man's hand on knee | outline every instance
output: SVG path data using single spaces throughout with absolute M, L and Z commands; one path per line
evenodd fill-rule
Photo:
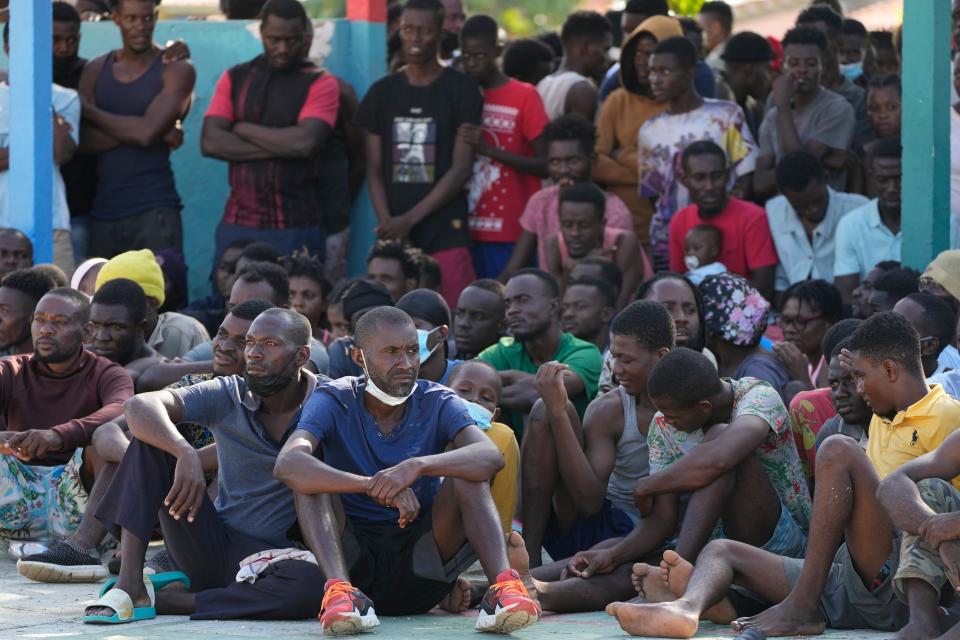
M 191 448 L 177 458 L 173 484 L 164 501 L 164 506 L 168 508 L 169 514 L 176 520 L 180 520 L 185 514 L 189 523 L 194 522 L 202 506 L 206 488 L 205 478 L 199 454 Z
M 953 540 L 960 540 L 960 512 L 951 512 L 931 516 L 920 525 L 918 532 L 930 546 L 936 549 L 945 542 Z

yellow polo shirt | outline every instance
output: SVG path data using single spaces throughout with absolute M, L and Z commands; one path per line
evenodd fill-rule
M 516 437 L 512 429 L 503 423 L 493 422 L 485 433 L 495 444 L 504 457 L 505 465 L 494 477 L 491 482 L 491 494 L 501 520 L 503 532 L 507 535 L 512 529 L 512 523 L 516 509 L 520 467 L 520 452 Z
M 890 420 L 874 415 L 870 421 L 867 455 L 881 477 L 885 477 L 904 464 L 935 449 L 955 430 L 960 426 L 960 402 L 947 395 L 940 385 L 933 384 L 926 396 L 906 409 L 899 412 Z M 960 475 L 951 482 L 956 488 L 960 490 Z

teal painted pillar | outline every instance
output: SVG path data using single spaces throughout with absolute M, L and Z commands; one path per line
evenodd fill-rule
M 903 85 L 902 132 L 903 148 L 902 225 L 903 239 L 902 262 L 907 266 L 923 270 L 932 259 L 949 245 L 950 187 L 950 88 L 951 84 L 950 51 L 951 0 L 904 1 L 903 50 Z
M 52 205 L 53 155 L 51 96 L 52 74 L 52 11 L 50 2 L 34 0 L 12 0 L 10 4 L 11 25 L 9 41 L 11 60 L 9 76 L 10 84 L 10 119 L 9 196 L 10 224 L 30 237 L 34 247 L 34 260 L 38 263 L 52 261 Z
M 362 98 L 372 83 L 386 74 L 386 3 L 381 0 L 349 0 L 347 4 L 347 16 L 349 23 L 351 75 L 357 94 Z M 366 256 L 375 239 L 376 218 L 365 183 L 354 204 L 351 216 L 351 235 L 347 261 L 348 273 L 352 276 L 366 274 Z

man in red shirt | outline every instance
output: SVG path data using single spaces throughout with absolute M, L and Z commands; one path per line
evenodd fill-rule
M 677 212 L 671 220 L 669 228 L 670 270 L 680 273 L 685 272 L 684 255 L 684 239 L 688 231 L 697 225 L 708 224 L 721 229 L 723 244 L 718 261 L 724 264 L 729 271 L 749 279 L 755 288 L 769 300 L 773 299 L 775 270 L 778 260 L 764 208 L 729 195 L 728 186 L 729 168 L 724 150 L 714 142 L 705 140 L 688 145 L 682 155 L 682 182 L 689 192 L 693 203 Z
M 216 258 L 220 256 L 227 245 L 239 237 L 249 237 L 272 244 L 285 254 L 304 247 L 322 262 L 325 251 L 325 208 L 332 204 L 321 197 L 317 182 L 330 178 L 318 171 L 318 153 L 324 149 L 337 120 L 340 88 L 337 79 L 305 59 L 311 33 L 304 7 L 295 0 L 271 0 L 263 7 L 260 29 L 265 54 L 227 70 L 218 81 L 204 120 L 201 141 L 203 155 L 230 162 L 229 177 L 231 189 L 216 235 Z
M 497 278 L 509 260 L 521 232 L 519 217 L 530 196 L 541 188 L 541 179 L 547 177 L 546 145 L 540 136 L 549 120 L 535 86 L 507 77 L 496 63 L 503 51 L 498 41 L 498 25 L 494 19 L 485 15 L 476 15 L 467 20 L 460 32 L 463 69 L 480 84 L 484 95 L 482 126 L 466 123 L 459 126 L 458 135 L 475 149 L 476 155 L 472 177 L 468 183 L 469 224 L 474 242 L 472 252 L 475 272 L 479 278 Z

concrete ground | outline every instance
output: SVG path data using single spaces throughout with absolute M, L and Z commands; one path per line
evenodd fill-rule
M 0 640 L 77 638 L 81 639 L 132 640 L 148 639 L 185 640 L 272 638 L 278 640 L 315 640 L 322 635 L 317 621 L 283 622 L 191 622 L 187 617 L 165 616 L 152 621 L 116 626 L 85 625 L 79 621 L 84 606 L 94 600 L 99 587 L 92 584 L 44 584 L 27 581 L 17 573 L 14 561 L 5 554 L 0 554 Z M 438 612 L 416 617 L 381 618 L 381 625 L 373 636 L 383 639 L 445 640 L 474 635 L 475 613 L 452 615 Z M 545 640 L 560 637 L 575 637 L 579 640 L 594 640 L 626 637 L 614 620 L 601 613 L 570 615 L 546 615 L 538 625 L 516 634 L 517 640 Z M 893 634 L 830 631 L 825 640 L 888 640 Z M 697 637 L 705 639 L 728 639 L 733 635 L 730 629 L 704 625 Z

